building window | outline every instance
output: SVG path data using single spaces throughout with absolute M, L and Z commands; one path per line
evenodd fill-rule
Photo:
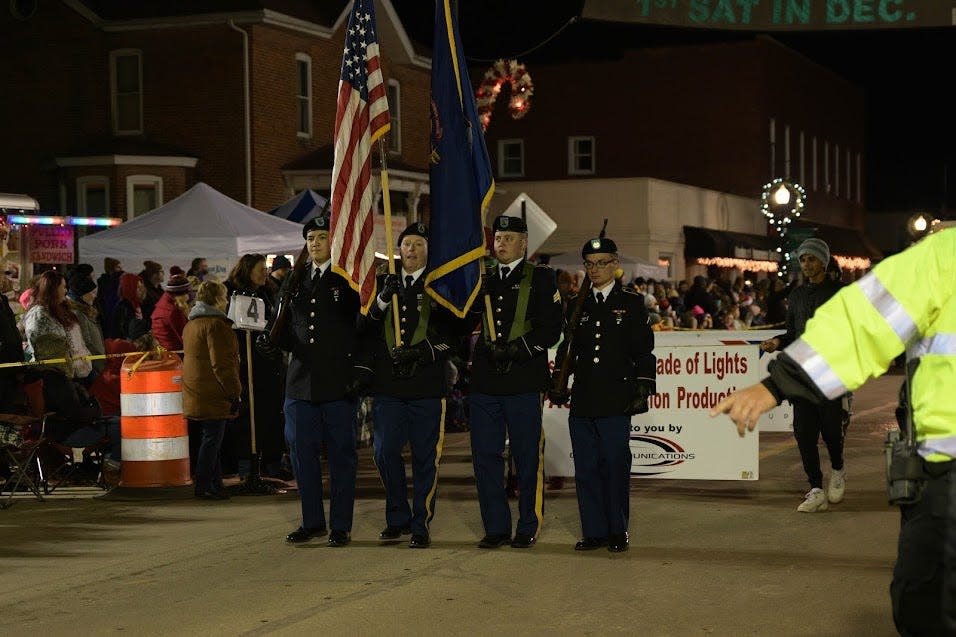
M 845 184 L 846 182 L 845 191 L 845 195 L 848 200 L 853 199 L 851 174 L 852 170 L 852 155 L 850 149 L 847 149 L 845 153 L 845 167 L 846 175 Z
M 828 141 L 823 141 L 823 182 L 824 190 L 828 195 L 831 191 L 831 187 L 832 187 L 830 175 L 830 150 Z
M 399 81 L 391 79 L 388 82 L 387 93 L 388 109 L 389 107 L 390 130 L 387 136 L 387 148 L 390 153 L 401 154 L 401 90 Z
M 574 175 L 595 174 L 595 142 L 594 137 L 570 137 L 568 143 L 568 174 Z
M 799 136 L 799 183 L 804 186 L 806 185 L 806 166 L 805 143 L 805 136 L 803 131 L 800 131 Z
M 769 120 L 769 134 L 770 172 L 773 177 L 777 177 L 778 173 L 776 163 L 776 158 L 775 154 L 776 148 L 776 123 L 775 118 L 771 117 Z
M 498 172 L 500 177 L 520 177 L 524 176 L 523 163 L 523 140 L 498 140 Z
M 110 211 L 109 200 L 109 182 L 107 178 L 102 176 L 86 176 L 77 179 L 77 210 L 78 216 L 96 217 L 101 216 L 108 216 Z
M 296 76 L 297 137 L 312 138 L 312 92 L 311 57 L 303 53 L 295 54 Z
M 163 182 L 162 177 L 151 175 L 132 175 L 127 178 L 127 220 L 131 220 L 144 214 L 162 205 L 163 201 Z
M 834 173 L 833 192 L 834 196 L 839 197 L 840 195 L 840 149 L 838 144 L 834 144 Z
M 791 171 L 791 159 L 790 136 L 790 125 L 784 125 L 784 151 L 783 149 L 784 159 L 783 173 L 785 179 L 790 180 L 792 176 Z
M 862 203 L 862 157 L 859 151 L 856 155 L 856 199 L 858 203 Z
M 143 130 L 142 103 L 142 59 L 141 52 L 137 50 L 118 50 L 110 52 L 110 77 L 113 130 L 116 135 L 142 134 Z

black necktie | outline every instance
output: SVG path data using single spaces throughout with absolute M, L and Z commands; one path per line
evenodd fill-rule
M 604 296 L 602 292 L 598 291 L 595 295 L 598 305 L 603 305 L 604 300 Z
M 414 277 L 411 275 L 406 275 L 405 280 L 405 286 L 406 290 L 409 290 L 412 286 L 414 281 Z
M 500 275 L 502 280 L 505 280 L 508 276 L 510 269 L 508 266 L 503 266 L 500 271 Z
M 318 280 L 322 276 L 322 272 L 321 268 L 317 267 L 315 267 L 313 273 L 313 281 L 314 281 Z

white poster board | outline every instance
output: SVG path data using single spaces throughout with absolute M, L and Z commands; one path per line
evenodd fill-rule
M 267 324 L 264 299 L 240 294 L 236 294 L 229 298 L 228 316 L 233 322 L 233 328 L 255 331 L 265 331 Z
M 684 479 L 736 480 L 755 480 L 759 478 L 759 437 L 751 435 L 740 438 L 728 417 L 710 418 L 709 410 L 727 394 L 757 382 L 765 375 L 767 354 L 760 352 L 758 343 L 782 332 L 778 330 L 736 332 L 710 330 L 698 332 L 655 332 L 655 354 L 657 358 L 657 394 L 652 398 L 650 412 L 631 417 L 632 476 Z M 573 457 L 568 429 L 568 408 L 555 406 L 545 400 L 543 421 L 545 432 L 545 475 L 574 476 Z M 783 403 L 773 421 L 765 416 L 758 424 L 790 422 L 789 403 Z

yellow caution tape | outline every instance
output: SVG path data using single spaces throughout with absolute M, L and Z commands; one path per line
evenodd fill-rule
M 160 354 L 171 350 L 166 350 L 160 346 L 155 349 L 144 352 L 130 352 L 111 354 L 106 354 L 88 355 L 80 357 L 70 358 L 62 358 L 46 359 L 39 361 L 0 363 L 0 369 L 4 368 L 23 367 L 36 367 L 45 365 L 71 363 L 76 360 L 102 360 L 119 357 L 124 357 L 139 354 L 143 355 L 140 361 L 148 355 L 153 354 Z M 177 354 L 184 354 L 184 350 L 171 351 Z

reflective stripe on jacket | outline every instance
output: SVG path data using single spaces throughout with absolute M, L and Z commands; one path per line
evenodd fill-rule
M 883 261 L 857 282 L 844 288 L 828 302 L 818 309 L 802 336 L 785 350 L 827 397 L 833 399 L 884 373 L 895 358 L 905 351 L 908 359 L 921 358 L 912 382 L 913 419 L 920 455 L 933 463 L 956 459 L 956 400 L 951 396 L 956 389 L 956 273 L 956 230 L 949 229 L 930 235 L 912 247 Z

